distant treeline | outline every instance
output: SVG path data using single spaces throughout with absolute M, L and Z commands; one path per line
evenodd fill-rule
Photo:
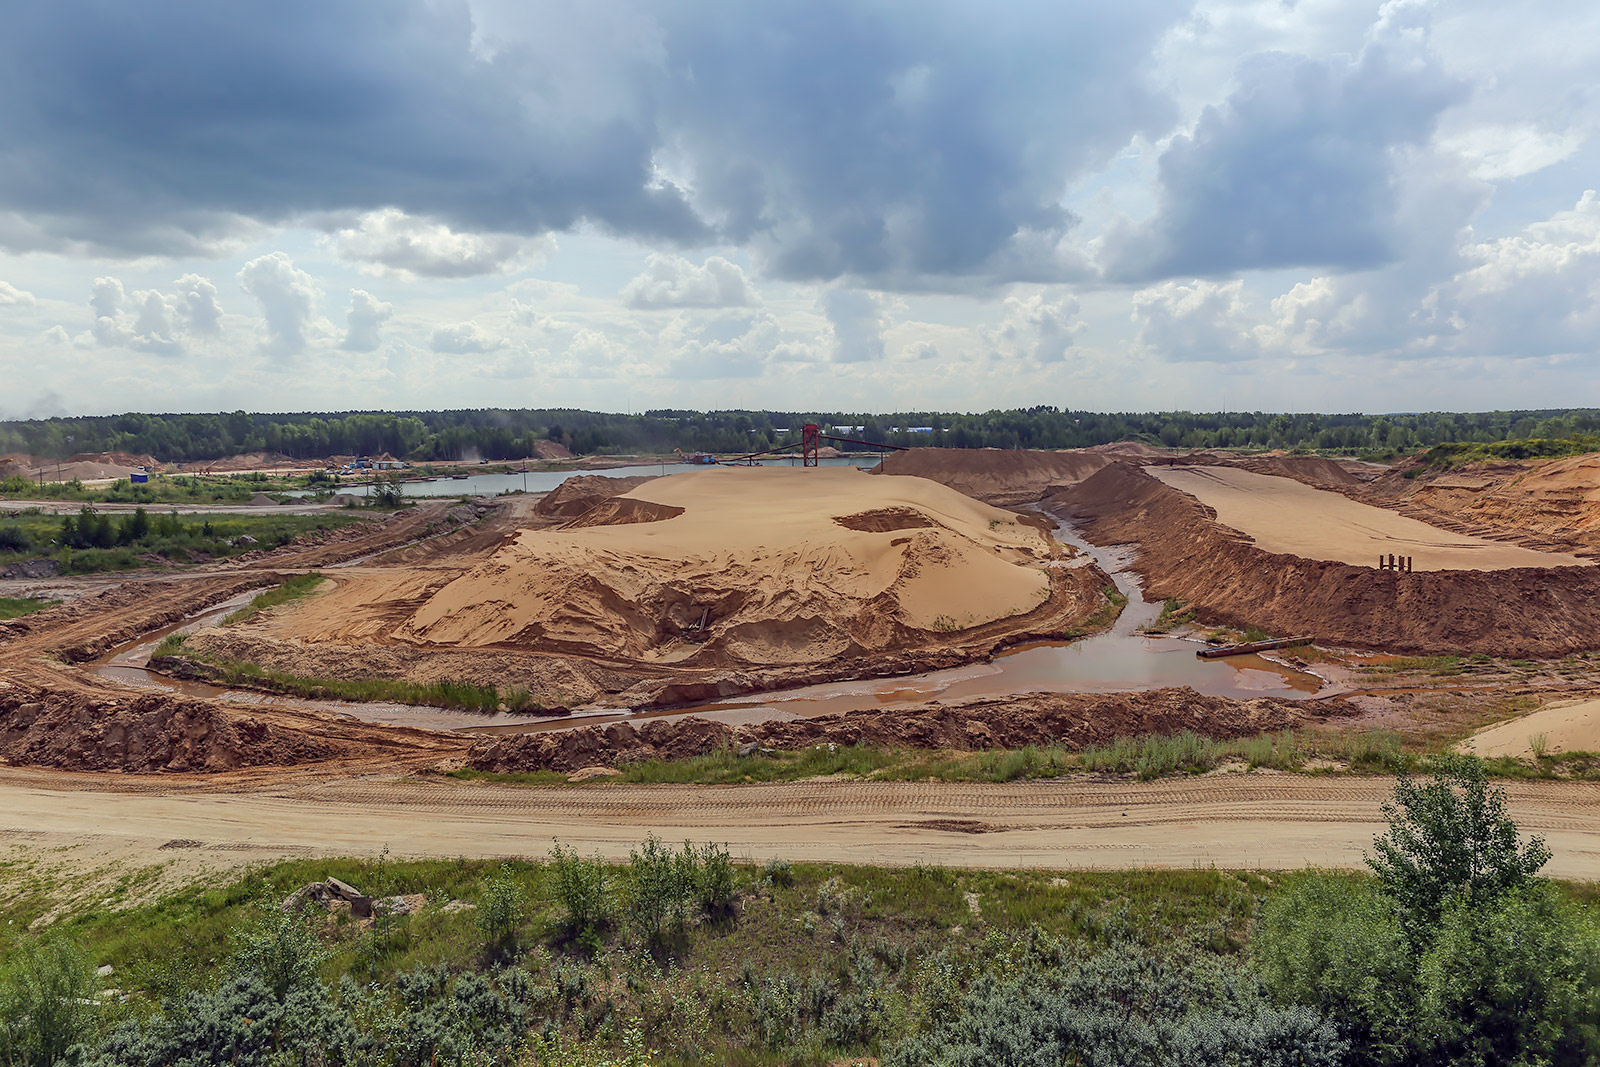
M 1477 413 L 1319 414 L 1151 412 L 1101 413 L 1040 406 L 977 414 L 655 410 L 638 415 L 559 409 L 487 409 L 440 411 L 265 414 L 140 414 L 0 422 L 0 453 L 20 451 L 54 458 L 80 452 L 125 451 L 183 463 L 257 451 L 280 452 L 296 458 L 387 453 L 412 460 L 505 460 L 529 457 L 540 440 L 558 441 L 578 454 L 689 451 L 732 453 L 765 449 L 793 442 L 807 421 L 834 428 L 839 435 L 892 444 L 971 448 L 1066 448 L 1133 440 L 1171 447 L 1283 448 L 1368 453 L 1403 453 L 1448 442 L 1484 444 L 1535 439 L 1564 439 L 1600 430 L 1600 409 L 1550 409 Z

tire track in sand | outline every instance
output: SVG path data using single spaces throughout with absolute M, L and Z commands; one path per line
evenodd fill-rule
M 1074 780 L 996 784 L 814 781 L 757 785 L 521 787 L 443 779 L 345 778 L 231 782 L 222 790 L 152 777 L 67 775 L 0 767 L 0 837 L 38 847 L 73 843 L 87 854 L 116 854 L 152 862 L 172 856 L 157 847 L 176 838 L 200 841 L 188 855 L 202 867 L 225 868 L 285 854 L 373 854 L 387 845 L 395 855 L 541 856 L 554 840 L 620 859 L 647 834 L 724 842 L 740 857 L 783 855 L 796 860 L 1069 868 L 1142 866 L 1295 868 L 1309 864 L 1355 868 L 1382 824 L 1378 805 L 1391 794 L 1391 780 L 1258 774 L 1150 782 Z M 1600 879 L 1600 783 L 1506 782 L 1512 810 L 1526 832 L 1545 834 L 1556 855 L 1551 874 Z M 977 821 L 985 832 L 959 830 Z

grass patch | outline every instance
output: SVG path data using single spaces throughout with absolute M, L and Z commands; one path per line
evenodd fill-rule
M 326 579 L 322 574 L 315 572 L 292 576 L 279 585 L 254 597 L 249 604 L 223 618 L 221 624 L 225 626 L 246 621 L 265 610 L 285 604 L 309 595 Z
M 1318 730 L 1288 730 L 1221 742 L 1187 731 L 1172 735 L 1129 737 L 1077 751 L 1054 745 L 972 752 L 826 745 L 747 756 L 725 749 L 681 760 L 653 760 L 621 765 L 618 774 L 590 780 L 586 785 L 600 789 L 611 783 L 646 784 L 725 784 L 792 781 L 831 776 L 864 780 L 1006 782 L 1091 774 L 1150 780 L 1168 776 L 1202 774 L 1227 767 L 1321 774 L 1344 773 L 1363 774 L 1428 773 L 1449 747 L 1443 739 L 1411 743 L 1393 730 L 1342 732 Z M 1600 778 L 1600 758 L 1585 754 L 1558 754 L 1538 760 L 1503 759 L 1486 761 L 1491 775 L 1503 778 Z M 542 771 L 509 774 L 463 769 L 448 774 L 454 779 L 538 786 L 566 784 L 566 773 Z
M 1383 675 L 1404 674 L 1428 674 L 1444 677 L 1458 676 L 1465 673 L 1479 661 L 1472 664 L 1465 663 L 1459 654 L 1426 656 L 1399 656 L 1391 657 L 1382 662 L 1357 665 L 1355 669 L 1363 673 Z
M 0 621 L 18 618 L 44 609 L 59 603 L 61 601 L 41 598 L 20 598 L 0 597 Z
M 249 662 L 209 656 L 187 645 L 182 634 L 165 637 L 152 654 L 151 665 L 159 670 L 162 657 L 181 655 L 210 669 L 210 679 L 218 684 L 260 689 L 304 698 L 366 702 L 383 702 L 437 707 L 493 714 L 503 706 L 511 712 L 539 712 L 545 707 L 521 688 L 500 689 L 494 686 L 449 679 L 426 683 L 384 678 L 341 679 L 308 677 L 266 668 Z
M 1140 628 L 1142 632 L 1154 634 L 1163 634 L 1195 622 L 1196 613 L 1194 609 L 1178 598 L 1169 598 L 1164 603 L 1161 613 L 1156 619 Z

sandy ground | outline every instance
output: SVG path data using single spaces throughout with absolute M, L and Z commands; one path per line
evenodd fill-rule
M 1462 748 L 1482 756 L 1500 756 L 1527 757 L 1533 754 L 1532 738 L 1544 734 L 1546 752 L 1600 752 L 1600 699 L 1552 704 L 1522 717 L 1493 726 L 1476 734 L 1463 743 Z
M 1261 550 L 1372 567 L 1381 554 L 1410 555 L 1415 570 L 1497 570 L 1513 568 L 1587 565 L 1587 561 L 1571 555 L 1539 551 L 1439 529 L 1418 520 L 1292 480 L 1224 467 L 1149 467 L 1146 471 L 1166 484 L 1191 495 L 1217 512 L 1217 522 L 1250 536 Z
M 619 859 L 652 831 L 669 840 L 724 841 L 737 858 L 887 864 L 934 863 L 955 866 L 1060 868 L 1195 867 L 1290 869 L 1309 865 L 1356 868 L 1382 826 L 1378 805 L 1391 794 L 1391 780 L 1245 774 L 1146 783 L 1062 781 L 1007 784 L 811 782 L 741 786 L 617 786 L 522 788 L 447 780 L 349 779 L 278 783 L 222 792 L 145 778 L 69 775 L 0 767 L 0 844 L 21 845 L 34 852 L 68 847 L 82 863 L 152 864 L 178 860 L 181 872 L 230 872 L 254 862 L 299 855 L 374 855 L 387 846 L 395 856 L 544 856 L 554 840 Z M 1526 832 L 1544 835 L 1556 856 L 1547 873 L 1577 879 L 1600 879 L 1600 784 L 1596 783 L 1507 782 L 1511 811 Z
M 658 662 L 690 657 L 756 664 L 817 663 L 856 649 L 876 650 L 906 644 L 906 630 L 952 633 L 1031 613 L 1049 601 L 1052 582 L 1042 564 L 1065 553 L 1047 532 L 923 478 L 870 477 L 855 469 L 726 468 L 656 479 L 601 504 L 559 529 L 529 529 L 442 587 L 426 588 L 426 576 L 405 592 L 409 617 L 392 631 L 400 641 L 428 647 L 514 647 Z M 292 636 L 314 641 L 344 640 L 350 622 L 328 627 L 329 619 L 359 620 L 374 596 L 355 588 L 330 594 L 319 613 L 291 618 Z M 697 644 L 680 638 L 698 628 L 703 617 L 709 641 Z

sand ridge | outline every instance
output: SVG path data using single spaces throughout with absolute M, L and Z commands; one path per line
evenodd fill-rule
M 1568 554 L 1540 551 L 1440 529 L 1416 519 L 1287 478 L 1221 466 L 1189 467 L 1148 467 L 1147 472 L 1173 488 L 1189 494 L 1216 512 L 1217 521 L 1252 538 L 1261 550 L 1364 566 L 1373 565 L 1380 553 L 1412 556 L 1414 570 L 1498 570 L 1522 567 L 1588 566 L 1588 561 Z
M 1464 750 L 1486 757 L 1502 756 L 1523 757 L 1533 756 L 1533 739 L 1542 737 L 1545 751 L 1552 753 L 1579 752 L 1600 752 L 1600 698 L 1559 702 L 1515 719 L 1496 724 L 1478 732 L 1461 744 Z
M 852 650 L 883 648 L 902 640 L 905 630 L 953 632 L 1029 613 L 1049 598 L 1050 578 L 1041 563 L 1066 553 L 1044 530 L 923 478 L 866 475 L 851 468 L 720 468 L 654 480 L 600 505 L 595 523 L 581 516 L 558 530 L 524 530 L 500 551 L 434 593 L 395 632 L 396 638 L 417 644 L 585 650 L 638 659 L 688 657 L 701 645 L 684 640 L 705 620 L 710 643 L 734 660 L 750 663 L 814 662 Z

